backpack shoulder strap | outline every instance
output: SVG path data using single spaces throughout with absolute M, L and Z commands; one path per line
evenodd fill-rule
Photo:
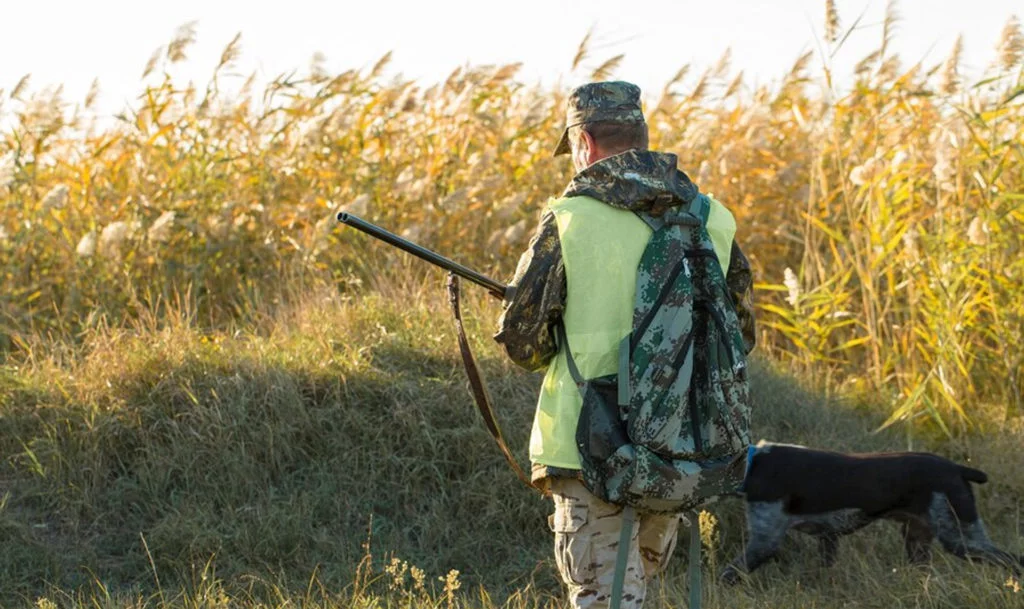
M 567 365 L 571 376 L 578 387 L 582 387 L 585 381 L 582 376 L 574 359 L 568 343 L 568 340 L 564 325 L 564 321 L 558 321 L 556 331 L 559 345 L 565 350 Z
M 694 225 L 706 226 L 710 215 L 711 204 L 707 196 L 703 194 L 698 194 L 687 204 L 672 209 L 661 216 L 653 216 L 645 212 L 639 211 L 634 212 L 654 233 L 669 224 Z
M 629 373 L 631 337 L 627 335 L 620 342 L 618 352 L 619 365 L 617 375 L 617 403 L 621 406 L 628 405 L 630 398 L 630 390 Z M 556 331 L 560 347 L 565 349 L 567 366 L 570 374 L 582 394 L 584 390 L 583 387 L 586 381 L 583 377 L 577 365 L 570 349 L 566 332 L 564 326 L 564 321 L 559 321 Z
M 710 210 L 711 206 L 710 201 L 707 196 L 701 193 L 693 198 L 689 205 L 688 211 L 695 216 L 700 219 L 702 225 L 706 227 L 710 214 Z

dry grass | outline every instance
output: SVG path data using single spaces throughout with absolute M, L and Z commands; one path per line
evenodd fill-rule
M 67 607 L 364 607 L 393 606 L 538 607 L 561 601 L 545 520 L 551 506 L 519 484 L 480 423 L 467 390 L 438 283 L 401 285 L 395 294 L 347 299 L 324 293 L 262 317 L 245 331 L 203 331 L 181 310 L 164 326 L 93 332 L 73 362 L 44 361 L 0 374 L 0 532 L 7 541 L 0 551 L 0 607 L 29 606 L 41 597 Z M 1019 607 L 1024 600 L 998 568 L 964 565 L 940 554 L 929 568 L 911 567 L 901 558 L 897 527 L 881 522 L 844 543 L 838 568 L 821 572 L 811 540 L 794 536 L 781 563 L 764 568 L 748 583 L 728 590 L 709 583 L 706 605 L 714 609 L 740 606 L 961 607 L 965 598 L 987 607 Z M 844 450 L 901 449 L 907 441 L 894 430 L 872 434 L 884 416 L 876 404 L 830 399 L 758 357 L 753 372 L 757 436 Z M 1012 458 L 1024 439 L 1024 420 L 998 427 L 999 413 L 985 409 L 975 415 L 992 427 L 954 442 L 918 438 L 915 444 L 986 469 L 992 481 L 978 489 L 979 505 L 992 536 L 1011 551 L 1021 551 L 1023 477 Z M 498 305 L 479 293 L 467 301 L 472 334 L 511 446 L 523 458 L 539 380 L 504 361 L 478 319 L 493 319 Z M 712 506 L 718 530 L 708 536 L 706 575 L 710 579 L 739 551 L 743 527 L 738 500 Z M 685 597 L 685 551 L 680 551 L 659 596 L 664 606 L 677 607 Z

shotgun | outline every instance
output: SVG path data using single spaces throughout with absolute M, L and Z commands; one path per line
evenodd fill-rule
M 487 386 L 473 356 L 462 319 L 459 301 L 459 276 L 488 289 L 490 293 L 500 298 L 511 292 L 512 288 L 403 238 L 347 212 L 338 212 L 337 220 L 428 262 L 447 270 L 449 274 L 447 285 L 450 306 L 455 320 L 459 347 L 466 369 L 472 394 L 487 428 L 514 472 L 525 485 L 546 495 L 547 491 L 534 483 L 519 465 L 504 439 L 496 418 Z
M 419 245 L 398 236 L 376 225 L 347 212 L 340 212 L 336 215 L 338 221 L 361 231 L 432 264 L 433 264 L 487 289 L 494 294 L 503 298 L 509 287 L 499 282 Z

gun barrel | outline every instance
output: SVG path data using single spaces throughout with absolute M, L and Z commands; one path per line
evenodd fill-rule
M 505 295 L 507 286 L 430 250 L 396 235 L 378 226 L 347 212 L 339 212 L 336 219 L 342 223 L 348 225 L 430 263 L 443 268 L 492 291 Z

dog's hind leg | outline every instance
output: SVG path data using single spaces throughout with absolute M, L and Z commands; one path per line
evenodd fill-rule
M 721 580 L 728 584 L 735 583 L 739 578 L 739 572 L 750 573 L 775 555 L 788 530 L 790 521 L 789 516 L 784 512 L 782 500 L 773 502 L 747 502 L 747 519 L 748 539 L 744 553 L 733 561 L 722 573 Z
M 942 493 L 934 493 L 929 510 L 929 515 L 940 543 L 950 553 L 960 558 L 984 560 L 1010 569 L 1017 573 L 1022 572 L 1018 558 L 998 548 L 989 538 L 980 517 L 972 522 L 960 522 L 951 507 L 950 500 Z

